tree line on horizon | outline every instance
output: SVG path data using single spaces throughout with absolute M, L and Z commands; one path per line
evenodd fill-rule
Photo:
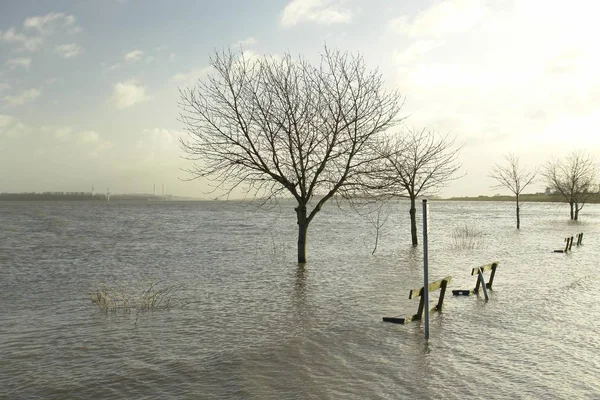
M 462 147 L 450 135 L 441 135 L 430 129 L 407 127 L 399 115 L 405 99 L 397 90 L 388 90 L 379 70 L 369 70 L 362 56 L 325 48 L 317 65 L 302 57 L 293 58 L 288 52 L 281 57 L 248 57 L 242 50 L 235 52 L 231 50 L 215 51 L 210 58 L 212 73 L 192 87 L 180 88 L 180 117 L 188 136 L 180 139 L 181 148 L 193 163 L 187 171 L 191 179 L 209 180 L 215 192 L 222 191 L 221 198 L 228 198 L 233 191 L 243 189 L 252 198 L 264 202 L 285 195 L 293 197 L 298 228 L 297 255 L 300 265 L 306 262 L 307 228 L 328 200 L 342 198 L 359 207 L 361 203 L 385 202 L 395 198 L 410 198 L 411 243 L 417 246 L 416 199 L 421 196 L 435 194 L 450 182 L 461 177 L 458 156 Z M 544 172 L 550 186 L 565 195 L 572 208 L 571 217 L 576 219 L 587 198 L 581 192 L 593 188 L 580 182 L 569 182 L 570 158 L 564 162 L 549 163 Z M 518 196 L 535 178 L 538 171 L 529 172 L 519 167 L 518 157 L 508 156 L 508 166 L 495 165 L 491 176 Z M 576 173 L 577 177 L 595 178 L 595 164 Z M 519 200 L 517 200 L 517 227 L 520 227 Z

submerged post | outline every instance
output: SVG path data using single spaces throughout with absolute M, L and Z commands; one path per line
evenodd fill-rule
M 425 305 L 429 305 L 429 299 L 428 266 L 428 206 L 427 201 L 425 198 L 422 202 L 423 206 L 423 240 L 424 262 L 424 279 L 423 294 L 422 299 Z M 425 339 L 428 340 L 429 338 L 429 308 L 428 306 L 424 308 L 425 334 Z

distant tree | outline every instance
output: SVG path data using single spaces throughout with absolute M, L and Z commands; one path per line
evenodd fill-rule
M 435 194 L 450 182 L 459 178 L 456 174 L 462 165 L 457 160 L 461 147 L 455 146 L 455 138 L 451 138 L 447 135 L 438 135 L 434 131 L 424 129 L 420 130 L 408 129 L 390 139 L 385 150 L 387 165 L 387 176 L 385 180 L 389 183 L 386 189 L 390 196 L 405 197 L 410 198 L 410 208 L 409 212 L 411 225 L 411 238 L 413 247 L 418 244 L 416 217 L 416 199 L 420 196 Z
M 367 178 L 381 163 L 381 152 L 377 151 L 380 140 L 395 123 L 403 101 L 398 91 L 387 91 L 381 75 L 377 70 L 368 70 L 362 57 L 325 48 L 319 64 L 314 66 L 302 57 L 294 59 L 288 53 L 279 58 L 247 57 L 241 52 L 224 51 L 213 54 L 210 61 L 214 73 L 194 87 L 180 90 L 181 119 L 189 135 L 180 142 L 189 159 L 196 161 L 189 171 L 191 179 L 207 178 L 229 196 L 234 189 L 243 188 L 255 198 L 267 199 L 287 194 L 295 198 L 298 229 L 298 263 L 305 263 L 307 231 L 310 223 L 326 202 L 335 195 L 345 196 L 357 191 L 364 183 L 373 181 Z
M 567 156 L 565 160 L 560 160 L 556 158 L 551 158 L 545 165 L 543 169 L 543 174 L 551 190 L 561 194 L 570 207 L 570 220 L 578 220 L 579 212 L 588 200 L 598 193 L 598 186 L 595 182 L 598 172 L 598 165 L 593 157 L 581 151 L 574 151 Z
M 524 190 L 535 180 L 538 170 L 528 171 L 526 168 L 519 165 L 519 159 L 516 155 L 508 153 L 505 157 L 506 163 L 505 165 L 495 164 L 492 168 L 490 176 L 499 183 L 493 187 L 500 188 L 505 188 L 511 191 L 516 197 L 516 207 L 517 229 L 520 229 L 520 201 L 519 197 Z

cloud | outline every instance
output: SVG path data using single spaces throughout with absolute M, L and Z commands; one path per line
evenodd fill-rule
M 46 15 L 29 17 L 23 22 L 23 26 L 24 32 L 18 32 L 13 26 L 5 31 L 0 31 L 0 42 L 20 45 L 16 51 L 36 52 L 40 48 L 46 38 L 56 33 L 73 33 L 81 31 L 81 27 L 76 24 L 76 18 L 72 15 L 53 12 Z
M 88 130 L 86 131 L 80 132 L 78 135 L 78 140 L 83 143 L 89 144 L 93 144 L 99 142 L 100 138 L 98 134 L 94 131 Z
M 55 48 L 55 52 L 63 57 L 67 59 L 76 57 L 77 56 L 83 52 L 83 50 L 80 45 L 73 43 L 69 43 L 71 44 L 67 44 L 57 45 Z
M 302 23 L 310 22 L 327 25 L 339 23 L 348 23 L 352 20 L 353 16 L 351 11 L 342 7 L 344 0 L 291 0 L 285 7 L 282 13 L 280 22 L 283 27 L 292 27 Z
M 542 12 L 528 0 L 515 0 L 510 2 L 447 0 L 437 2 L 413 15 L 402 16 L 388 23 L 387 39 L 397 47 L 392 56 L 396 80 L 392 83 L 409 97 L 404 111 L 410 115 L 409 123 L 419 126 L 426 126 L 457 135 L 458 140 L 479 151 L 485 147 L 485 151 L 464 162 L 485 165 L 492 159 L 509 150 L 527 146 L 543 156 L 551 148 L 561 148 L 566 131 L 572 144 L 577 141 L 570 137 L 580 133 L 582 144 L 584 135 L 592 136 L 594 123 L 600 120 L 600 65 L 595 38 L 600 36 L 600 26 L 594 22 L 593 6 L 584 0 L 576 0 L 567 8 L 551 2 L 546 3 Z
M 76 18 L 72 15 L 61 13 L 52 12 L 46 15 L 30 17 L 25 20 L 23 24 L 25 29 L 35 30 L 45 36 L 52 34 L 58 29 L 63 28 L 68 28 L 69 32 L 73 33 L 81 31 L 81 28 L 75 24 Z
M 28 128 L 18 120 L 12 116 L 0 114 L 0 137 L 16 137 L 26 135 L 28 132 Z
M 190 70 L 186 72 L 176 74 L 171 78 L 173 82 L 181 86 L 193 86 L 197 83 L 198 79 L 201 79 L 207 76 L 212 69 L 212 67 L 198 67 Z
M 41 95 L 41 91 L 35 88 L 31 88 L 24 91 L 18 95 L 14 96 L 5 96 L 4 99 L 9 106 L 18 106 L 23 105 L 29 103 L 33 101 Z
M 55 138 L 60 140 L 64 140 L 70 137 L 72 133 L 72 128 L 70 127 L 59 127 L 61 128 L 56 128 L 53 133 L 53 134 Z
M 125 54 L 123 59 L 127 62 L 135 62 L 140 61 L 144 53 L 142 50 L 136 49 Z
M 21 57 L 23 58 L 15 58 L 7 60 L 5 63 L 9 68 L 13 69 L 19 67 L 29 68 L 31 64 L 31 58 Z
M 136 152 L 142 162 L 169 162 L 177 159 L 177 156 L 180 152 L 179 139 L 185 136 L 185 132 L 172 129 L 160 128 L 148 128 L 141 131 L 141 137 L 138 141 L 136 147 Z
M 139 103 L 144 102 L 152 98 L 147 93 L 147 89 L 145 86 L 141 86 L 137 80 L 133 79 L 118 83 L 113 86 L 113 93 L 110 99 L 115 106 L 120 109 L 127 108 Z
M 434 5 L 420 12 L 413 18 L 406 16 L 400 16 L 389 21 L 388 25 L 388 29 L 396 33 L 405 34 L 411 37 L 443 37 L 450 34 L 469 32 L 484 18 L 486 11 L 484 2 L 480 0 L 445 0 Z
M 246 47 L 250 47 L 258 43 L 258 41 L 253 37 L 250 37 L 246 38 L 237 42 L 236 44 L 237 46 Z
M 15 28 L 11 28 L 6 31 L 0 31 L 0 41 L 11 44 L 20 44 L 22 47 L 19 48 L 19 50 L 33 52 L 39 49 L 43 41 L 41 37 L 34 37 L 28 36 L 24 34 L 16 32 Z

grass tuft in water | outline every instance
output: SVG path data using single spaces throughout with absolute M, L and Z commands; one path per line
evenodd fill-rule
M 106 313 L 131 312 L 132 310 L 143 311 L 149 311 L 163 309 L 168 309 L 174 307 L 182 307 L 186 305 L 177 297 L 183 288 L 183 285 L 178 284 L 174 285 L 165 285 L 160 282 L 150 282 L 147 287 L 137 291 L 130 289 L 127 285 L 117 284 L 112 285 L 100 284 L 90 292 L 91 301 L 97 306 L 99 310 Z
M 485 242 L 484 237 L 484 233 L 479 229 L 473 226 L 465 225 L 456 227 L 452 232 L 452 247 L 458 249 L 472 249 L 481 248 Z

